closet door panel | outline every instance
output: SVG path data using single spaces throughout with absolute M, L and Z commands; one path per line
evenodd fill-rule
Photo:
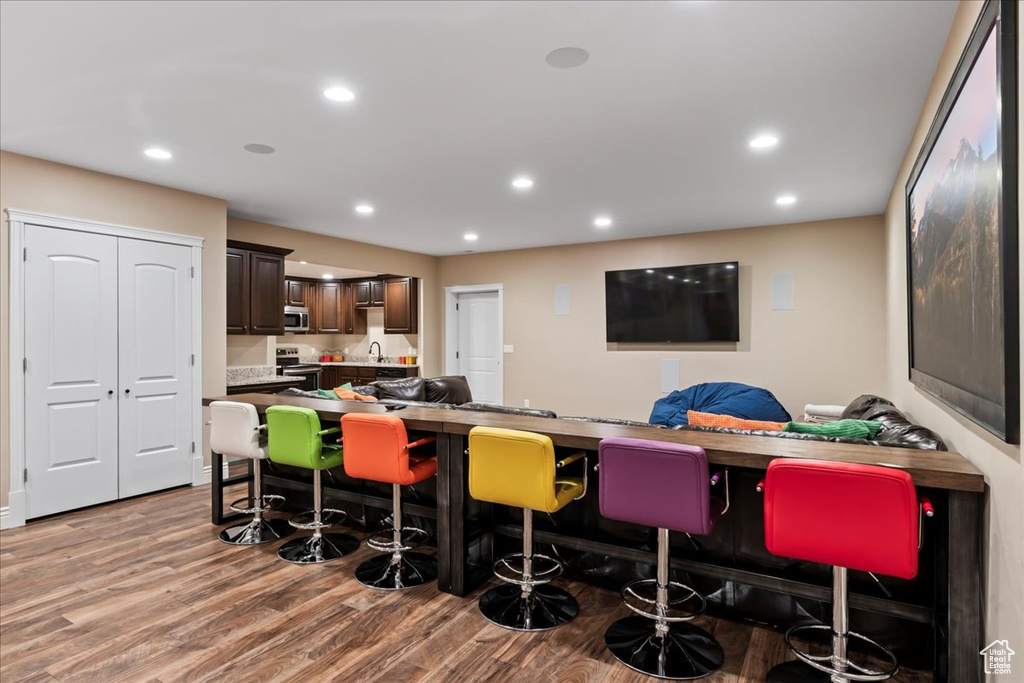
M 191 373 L 192 352 L 191 251 L 188 247 L 121 238 L 119 242 L 119 373 L 120 380 L 119 459 L 119 493 L 122 498 L 189 483 L 191 478 L 192 407 L 193 393 Z
M 117 461 L 118 416 L 117 377 L 117 238 L 32 225 L 25 228 L 26 259 L 25 264 L 25 437 L 26 471 L 11 474 L 25 479 L 27 519 L 117 499 L 118 492 Z

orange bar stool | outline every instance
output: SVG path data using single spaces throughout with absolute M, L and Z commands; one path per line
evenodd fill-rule
M 785 632 L 786 645 L 799 659 L 775 666 L 768 674 L 767 683 L 821 683 L 853 681 L 883 681 L 896 675 L 899 666 L 893 653 L 876 642 L 849 630 L 847 575 L 849 569 L 909 579 L 917 575 L 921 532 L 921 506 L 926 516 L 932 515 L 932 506 L 925 498 L 919 502 L 911 475 L 895 468 L 824 461 L 781 458 L 770 462 L 764 484 L 757 487 L 764 490 L 765 542 L 769 552 L 781 556 L 833 566 L 832 624 L 797 625 Z M 794 638 L 811 642 L 824 634 L 832 643 L 826 652 L 813 653 L 796 647 Z
M 437 437 L 428 437 L 409 443 L 406 428 L 402 420 L 389 414 L 345 414 L 341 421 L 345 455 L 344 466 L 346 474 L 351 477 L 392 484 L 393 508 L 393 527 L 367 538 L 367 546 L 388 554 L 376 557 L 359 564 L 355 573 L 357 580 L 369 588 L 391 591 L 411 588 L 437 579 L 437 558 L 410 551 L 429 541 L 429 534 L 423 529 L 402 526 L 401 486 L 416 484 L 436 475 L 437 465 L 436 456 L 426 455 L 419 457 L 411 453 L 413 449 L 435 442 Z
M 547 436 L 523 431 L 475 426 L 469 434 L 469 493 L 476 500 L 523 508 L 523 553 L 503 557 L 493 564 L 495 576 L 508 584 L 490 589 L 480 597 L 479 608 L 486 619 L 503 628 L 521 631 L 544 631 L 569 623 L 579 612 L 578 602 L 566 590 L 548 584 L 562 574 L 564 566 L 552 557 L 533 553 L 533 510 L 552 514 L 586 494 L 586 454 L 581 451 L 556 462 L 553 441 Z M 583 458 L 583 477 L 558 476 L 556 471 Z

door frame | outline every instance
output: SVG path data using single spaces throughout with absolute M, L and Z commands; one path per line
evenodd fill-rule
M 503 326 L 503 283 L 494 284 L 466 285 L 445 287 L 445 375 L 457 374 L 458 368 L 456 353 L 458 343 L 456 306 L 459 294 L 474 293 L 496 292 L 498 296 L 498 327 L 496 356 L 498 360 L 497 392 L 498 404 L 504 405 L 504 374 L 503 351 L 504 343 Z
M 203 483 L 202 359 L 202 262 L 204 238 L 155 230 L 89 221 L 15 209 L 5 209 L 9 230 L 9 320 L 8 331 L 9 353 L 9 390 L 7 398 L 9 409 L 9 511 L 2 528 L 21 526 L 26 523 L 26 504 L 23 472 L 26 465 L 25 451 L 24 366 L 25 294 L 24 277 L 25 226 L 30 225 L 185 246 L 191 248 L 193 326 L 192 337 L 192 380 L 193 412 L 192 485 Z

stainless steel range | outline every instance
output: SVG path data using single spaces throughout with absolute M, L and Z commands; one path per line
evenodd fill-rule
M 300 362 L 298 346 L 277 346 L 276 351 L 276 363 L 278 375 L 294 377 L 302 377 L 303 381 L 298 388 L 308 391 L 317 391 L 320 387 L 320 376 L 323 369 L 319 363 Z

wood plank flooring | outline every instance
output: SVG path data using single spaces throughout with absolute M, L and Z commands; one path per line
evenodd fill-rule
M 478 614 L 475 595 L 462 600 L 426 586 L 402 593 L 381 593 L 364 588 L 351 576 L 356 565 L 374 553 L 364 546 L 351 557 L 325 566 L 294 566 L 276 559 L 276 543 L 252 548 L 231 547 L 216 540 L 219 529 L 209 524 L 209 488 L 204 486 L 170 491 L 53 517 L 0 533 L 0 678 L 4 683 L 70 681 L 173 683 L 211 681 L 317 681 L 450 683 L 483 681 L 611 683 L 654 681 L 617 663 L 604 649 L 603 634 L 608 624 L 627 613 L 615 593 L 579 583 L 563 584 L 580 600 L 580 617 L 563 628 L 540 634 L 520 634 L 493 627 Z M 725 668 L 704 680 L 713 683 L 760 683 L 771 666 L 790 657 L 779 634 L 751 625 L 703 617 L 696 622 L 713 633 L 726 651 Z M 930 675 L 904 669 L 895 680 L 905 683 L 929 683 Z

